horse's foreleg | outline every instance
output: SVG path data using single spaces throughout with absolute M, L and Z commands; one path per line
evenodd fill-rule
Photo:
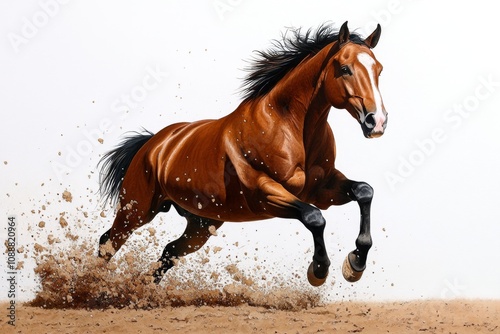
M 295 218 L 302 222 L 307 229 L 312 233 L 314 244 L 314 251 L 313 260 L 308 269 L 307 276 L 310 284 L 314 286 L 321 286 L 327 279 L 330 263 L 324 241 L 324 231 L 326 222 L 320 210 L 316 207 L 302 201 L 288 191 L 280 184 L 266 176 L 261 176 L 259 180 L 259 188 L 265 193 L 269 204 L 275 206 L 275 209 L 268 208 L 267 211 L 272 212 L 278 217 L 287 218 Z
M 319 209 L 306 203 L 298 201 L 293 204 L 299 209 L 300 215 L 299 219 L 312 234 L 314 243 L 314 252 L 313 259 L 308 269 L 307 276 L 309 283 L 314 286 L 320 286 L 325 282 L 329 272 L 330 261 L 327 252 L 324 240 L 324 231 L 326 224 L 325 220 Z
M 360 208 L 361 214 L 360 231 L 356 241 L 356 249 L 348 254 L 344 262 L 342 270 L 344 278 L 350 282 L 358 281 L 361 277 L 364 270 L 365 271 L 368 252 L 372 245 L 372 240 L 370 232 L 370 209 L 373 196 L 373 188 L 365 182 L 358 182 L 347 179 L 341 172 L 335 171 L 326 187 L 322 189 L 318 192 L 315 204 L 319 207 L 325 209 L 332 205 L 342 205 L 352 201 L 356 201 Z
M 308 271 L 308 279 L 311 285 L 316 286 L 323 284 L 326 280 L 330 263 L 327 253 L 324 241 L 324 230 L 326 222 L 320 210 L 316 207 L 302 201 L 296 196 L 286 189 L 282 184 L 277 182 L 266 174 L 255 170 L 249 166 L 247 161 L 238 153 L 238 149 L 232 146 L 228 146 L 228 151 L 230 158 L 233 163 L 239 178 L 245 187 L 251 190 L 259 190 L 265 196 L 267 204 L 264 208 L 267 213 L 276 217 L 287 218 L 294 218 L 300 220 L 305 226 L 312 233 L 314 242 L 314 251 L 313 260 Z M 299 189 L 303 188 L 305 180 L 303 169 L 297 168 L 288 180 L 283 183 L 288 185 L 292 189 Z
M 167 271 L 174 266 L 174 261 L 180 257 L 185 256 L 200 249 L 223 223 L 224 222 L 205 218 L 192 214 L 181 209 L 178 210 L 180 214 L 186 217 L 187 221 L 187 225 L 185 230 L 181 236 L 176 240 L 169 243 L 165 248 L 159 260 L 160 266 L 153 274 L 154 282 L 158 284 Z
M 358 182 L 347 179 L 342 173 L 336 171 L 330 183 L 331 187 L 326 187 L 319 192 L 316 204 L 320 207 L 326 208 L 332 205 L 342 205 L 351 201 L 356 201 L 360 208 L 361 214 L 360 231 L 356 241 L 356 249 L 348 254 L 344 262 L 342 270 L 344 278 L 350 282 L 354 282 L 360 279 L 366 267 L 366 263 L 368 252 L 372 245 L 372 240 L 370 232 L 370 209 L 373 196 L 373 188 L 365 182 Z
M 345 279 L 350 282 L 356 282 L 361 278 L 362 274 L 366 267 L 366 263 L 368 252 L 372 245 L 372 240 L 370 232 L 370 211 L 373 194 L 373 188 L 365 182 L 353 182 L 352 181 L 351 190 L 348 194 L 353 200 L 357 201 L 360 208 L 361 218 L 359 235 L 356 240 L 356 249 L 348 254 L 344 262 L 342 272 Z

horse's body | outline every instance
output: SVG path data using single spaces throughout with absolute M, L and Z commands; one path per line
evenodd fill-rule
M 246 98 L 234 112 L 220 119 L 170 125 L 156 134 L 138 134 L 125 140 L 122 145 L 105 157 L 102 188 L 110 196 L 118 196 L 119 208 L 112 228 L 101 237 L 101 246 L 110 241 L 113 251 L 100 250 L 100 255 L 108 259 L 120 248 L 134 230 L 152 220 L 158 212 L 166 212 L 173 206 L 188 221 L 186 230 L 179 239 L 168 244 L 160 258 L 161 266 L 154 274 L 157 283 L 173 264 L 172 260 L 197 250 L 206 242 L 212 233 L 226 221 L 239 222 L 279 217 L 299 219 L 313 234 L 315 253 L 307 275 L 311 284 L 318 285 L 323 283 L 328 273 L 329 261 L 323 239 L 325 220 L 319 210 L 357 200 L 361 209 L 361 230 L 356 243 L 357 249 L 350 254 L 344 265 L 343 274 L 350 281 L 358 280 L 365 268 L 367 252 L 371 246 L 369 226 L 369 213 L 373 190 L 367 183 L 350 181 L 335 168 L 335 140 L 327 119 L 331 106 L 347 109 L 360 123 L 366 137 L 379 137 L 384 131 L 387 119 L 377 86 L 381 66 L 375 59 L 370 49 L 376 45 L 380 34 L 380 27 L 365 40 L 350 34 L 345 23 L 337 35 L 325 28 L 318 30 L 315 40 L 296 34 L 296 45 L 282 45 L 282 57 L 297 62 L 292 65 L 282 62 L 278 72 L 270 61 L 279 59 L 279 54 L 263 53 L 247 83 L 249 87 Z

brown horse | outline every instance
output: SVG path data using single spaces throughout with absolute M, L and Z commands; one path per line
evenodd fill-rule
M 240 222 L 266 219 L 275 217 L 299 219 L 312 234 L 314 242 L 314 256 L 308 271 L 309 282 L 316 287 L 323 284 L 327 276 L 330 263 L 324 242 L 323 233 L 326 222 L 320 210 L 354 201 L 359 204 L 361 212 L 361 227 L 356 242 L 356 249 L 347 256 L 342 269 L 345 279 L 352 282 L 357 281 L 365 269 L 368 252 L 372 244 L 370 232 L 370 207 L 374 190 L 367 183 L 351 181 L 335 168 L 336 151 L 334 137 L 327 120 L 331 107 L 346 109 L 360 124 L 365 137 L 372 138 L 383 135 L 387 121 L 387 116 L 378 88 L 378 80 L 382 67 L 370 50 L 376 46 L 381 33 L 380 25 L 365 39 L 349 32 L 346 21 L 338 32 L 326 26 L 303 34 L 298 29 L 274 44 L 273 49 L 258 53 L 246 81 L 244 99 L 235 111 L 221 119 L 172 124 L 155 135 L 148 132 L 128 137 L 114 150 L 104 156 L 101 177 L 101 190 L 104 195 L 118 200 L 118 209 L 113 225 L 100 239 L 100 256 L 108 260 L 117 252 L 134 230 L 149 222 L 160 212 L 168 212 L 172 205 L 179 214 L 187 219 L 186 229 L 180 237 L 166 246 L 159 260 L 160 266 L 153 274 L 157 284 L 173 265 L 173 260 L 198 250 L 225 221 Z

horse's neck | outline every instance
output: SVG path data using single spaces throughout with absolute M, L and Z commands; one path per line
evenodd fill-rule
M 325 59 L 328 55 L 329 46 L 324 49 L 312 57 L 307 58 L 294 69 L 287 74 L 273 89 L 265 100 L 265 103 L 272 105 L 278 108 L 292 120 L 294 124 L 304 126 L 316 126 L 318 122 L 326 122 L 327 116 L 330 106 L 325 97 L 321 88 L 322 75 L 326 63 Z

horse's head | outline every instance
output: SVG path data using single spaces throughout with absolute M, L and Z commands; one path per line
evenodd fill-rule
M 378 86 L 378 79 L 383 67 L 375 57 L 371 49 L 375 47 L 381 34 L 381 28 L 379 24 L 372 34 L 363 40 L 355 35 L 350 35 L 346 21 L 339 30 L 338 41 L 332 48 L 333 55 L 329 61 L 324 83 L 327 97 L 332 106 L 341 109 L 347 109 L 352 116 L 360 123 L 365 137 L 370 138 L 380 137 L 384 133 L 387 123 L 387 115 Z

